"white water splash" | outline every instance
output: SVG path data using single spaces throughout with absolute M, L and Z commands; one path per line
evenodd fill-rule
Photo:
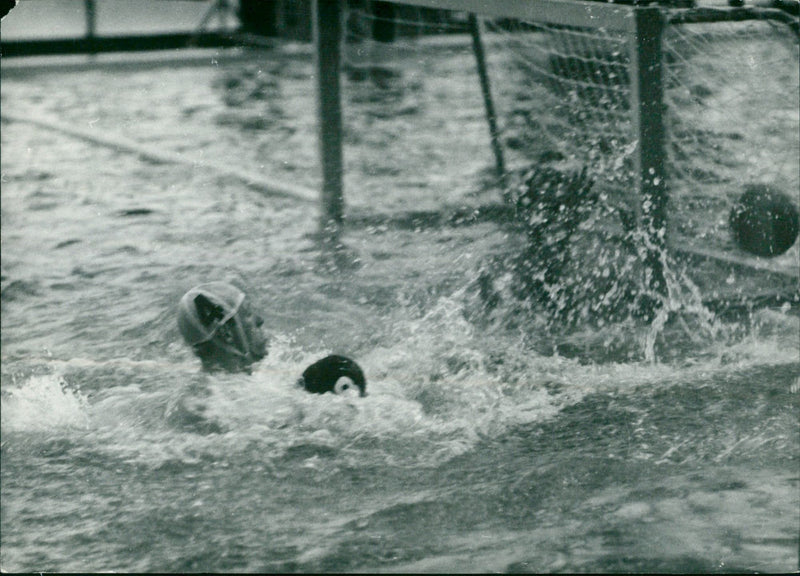
M 64 379 L 57 375 L 45 375 L 41 376 L 33 376 L 20 387 L 4 393 L 0 402 L 2 432 L 17 431 L 43 431 L 58 428 L 88 428 L 89 424 L 86 399 L 79 391 L 70 389 Z

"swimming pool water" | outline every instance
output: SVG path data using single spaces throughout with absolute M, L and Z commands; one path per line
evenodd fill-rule
M 480 317 L 473 281 L 484 260 L 508 247 L 508 231 L 489 218 L 465 226 L 404 216 L 412 211 L 475 201 L 475 181 L 488 164 L 479 96 L 470 92 L 460 113 L 421 122 L 397 121 L 401 150 L 388 159 L 384 139 L 393 133 L 390 119 L 360 115 L 348 137 L 367 151 L 348 155 L 348 205 L 356 215 L 380 212 L 386 219 L 354 218 L 344 234 L 352 265 L 338 271 L 319 264 L 315 207 L 263 194 L 199 168 L 161 164 L 22 122 L 2 123 L 2 518 L 0 566 L 9 571 L 315 571 L 707 572 L 797 570 L 800 503 L 798 407 L 798 316 L 794 310 L 759 310 L 730 322 L 687 315 L 660 328 L 629 323 L 570 333 L 568 345 L 508 301 L 501 306 L 507 323 Z M 65 121 L 243 167 L 264 164 L 272 175 L 316 186 L 313 98 L 301 90 L 305 60 L 282 69 L 281 110 L 254 123 L 260 112 L 225 108 L 216 65 L 121 72 L 97 71 L 2 79 L 3 109 Z M 246 286 L 272 337 L 269 354 L 250 375 L 204 375 L 177 332 L 174 309 L 185 289 L 209 279 L 232 279 Z M 331 351 L 356 357 L 367 374 L 369 397 L 310 396 L 292 386 L 306 364 Z M 452 133 L 461 146 L 433 149 L 434 143 Z

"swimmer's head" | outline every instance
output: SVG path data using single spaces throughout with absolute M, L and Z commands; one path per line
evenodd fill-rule
M 183 296 L 179 304 L 178 317 L 178 327 L 185 341 L 190 345 L 201 360 L 205 370 L 225 370 L 231 372 L 250 371 L 251 365 L 266 356 L 266 339 L 260 327 L 264 320 L 250 308 L 245 293 L 234 286 L 223 282 L 211 282 L 194 287 Z
M 348 357 L 337 355 L 329 355 L 308 367 L 303 373 L 297 383 L 307 391 L 320 394 L 331 392 L 338 394 L 344 394 L 351 390 L 357 391 L 360 397 L 366 397 L 366 381 L 363 371 L 357 363 Z

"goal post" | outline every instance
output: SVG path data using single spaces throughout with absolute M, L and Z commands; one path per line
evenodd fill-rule
M 341 43 L 341 6 L 339 0 L 313 0 L 312 31 L 315 47 L 315 54 L 317 117 L 320 161 L 322 173 L 321 206 L 320 229 L 322 234 L 334 240 L 338 239 L 344 213 L 343 182 L 343 153 L 342 146 L 343 138 L 340 85 Z
M 660 10 L 654 7 L 633 8 L 634 31 L 631 41 L 631 104 L 632 122 L 637 145 L 634 155 L 634 171 L 638 200 L 632 203 L 636 224 L 643 229 L 649 238 L 646 267 L 651 271 L 651 287 L 658 292 L 665 292 L 666 285 L 660 256 L 665 248 L 667 197 L 665 165 L 664 133 L 663 66 L 661 45 L 664 26 L 664 18 Z
M 663 245 L 666 198 L 663 155 L 663 129 L 661 117 L 662 72 L 660 42 L 664 19 L 658 8 L 576 0 L 428 0 L 397 0 L 395 4 L 464 12 L 485 17 L 516 19 L 559 27 L 594 29 L 628 43 L 631 85 L 629 105 L 637 143 L 634 160 L 638 177 L 630 208 L 637 222 L 650 232 L 655 246 Z M 316 48 L 321 160 L 323 173 L 322 210 L 323 227 L 338 226 L 342 220 L 343 201 L 341 177 L 341 138 L 336 136 L 341 130 L 341 116 L 336 103 L 339 98 L 338 70 L 330 61 L 338 56 L 340 50 L 331 43 L 341 32 L 341 15 L 346 3 L 338 0 L 313 0 Z
M 629 34 L 635 32 L 635 25 L 632 6 L 581 0 L 399 0 L 394 3 L 437 9 L 470 12 L 484 17 L 509 18 L 557 25 L 593 28 L 602 28 L 606 30 Z
M 327 38 L 347 38 L 348 46 L 337 52 L 348 75 L 348 97 L 374 68 L 376 85 L 388 84 L 376 76 L 403 73 L 384 67 L 390 53 L 412 80 L 403 109 L 410 122 L 427 120 L 425 106 L 441 108 L 442 77 L 431 79 L 431 95 L 420 89 L 429 67 L 425 58 L 457 46 L 451 66 L 458 66 L 456 91 L 469 83 L 469 32 L 473 35 L 474 92 L 483 95 L 488 126 L 485 150 L 488 164 L 494 151 L 496 167 L 506 177 L 495 180 L 509 190 L 539 165 L 557 161 L 568 169 L 586 170 L 609 213 L 620 215 L 601 223 L 616 233 L 620 226 L 624 235 L 636 230 L 638 262 L 644 262 L 651 288 L 662 293 L 667 289 L 662 273 L 667 244 L 677 252 L 709 247 L 717 253 L 734 250 L 725 223 L 733 203 L 747 183 L 764 183 L 786 191 L 798 190 L 800 175 L 796 160 L 800 145 L 797 17 L 769 8 L 677 8 L 633 0 L 625 3 L 577 0 L 395 0 L 391 17 L 398 33 L 390 42 L 374 37 L 376 27 L 387 28 L 387 16 L 370 10 L 367 0 L 314 0 L 318 26 L 337 28 Z M 322 167 L 339 165 L 338 176 L 338 195 L 325 189 L 322 198 L 338 197 L 340 202 L 322 202 L 323 222 L 341 224 L 344 204 L 341 170 L 341 117 L 326 114 L 320 105 L 318 123 L 329 142 L 322 146 Z M 320 99 L 339 99 L 338 77 L 317 69 L 318 94 Z M 330 58 L 332 47 L 316 42 L 318 63 Z M 389 182 L 376 171 L 367 184 L 386 189 Z M 386 175 L 400 170 L 368 157 Z M 320 7 L 339 12 L 337 18 L 320 19 Z M 464 149 L 480 149 L 473 122 L 471 140 Z M 464 174 L 477 174 L 486 167 L 465 166 Z M 453 131 L 442 134 L 442 138 L 458 138 Z M 448 32 L 458 32 L 463 36 L 446 38 Z M 458 105 L 453 101 L 453 114 L 459 115 Z M 763 114 L 768 105 L 775 113 Z M 686 242 L 694 238 L 703 246 Z

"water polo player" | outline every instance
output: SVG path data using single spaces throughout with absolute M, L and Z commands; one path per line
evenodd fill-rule
M 180 300 L 178 312 L 178 327 L 184 339 L 200 359 L 204 370 L 211 372 L 219 370 L 230 372 L 251 372 L 253 364 L 266 356 L 267 339 L 262 330 L 263 320 L 252 308 L 245 293 L 231 284 L 220 282 L 211 282 L 191 288 Z M 314 363 L 304 371 L 298 382 L 307 391 L 320 394 L 327 392 L 341 393 L 355 386 L 361 397 L 366 396 L 366 382 L 363 372 L 357 363 L 344 356 L 330 355 Z

